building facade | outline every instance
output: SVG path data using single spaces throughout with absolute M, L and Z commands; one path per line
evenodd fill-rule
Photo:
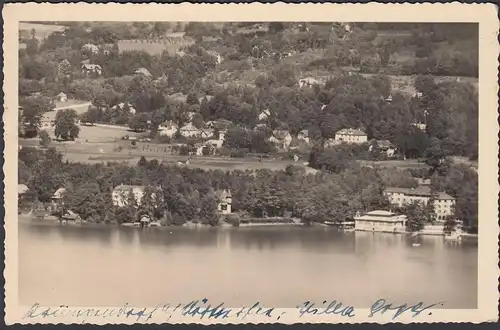
M 228 214 L 232 213 L 232 207 L 231 209 L 232 203 L 232 196 L 230 191 L 228 190 L 222 190 L 217 193 L 217 208 L 219 213 L 224 214 Z
M 339 131 L 335 134 L 335 141 L 337 141 L 349 143 L 355 143 L 360 144 L 368 142 L 368 137 L 366 133 L 358 129 L 354 129 L 348 128 L 350 129 L 343 129 Z
M 391 187 L 386 189 L 384 193 L 388 198 L 391 204 L 401 207 L 406 204 L 410 204 L 416 202 L 426 205 L 432 200 L 437 222 L 444 221 L 449 217 L 454 215 L 455 198 L 443 192 L 433 193 L 429 186 L 422 186 L 417 188 L 397 188 Z
M 354 217 L 355 225 L 355 230 L 360 231 L 387 232 L 394 233 L 401 232 L 405 232 L 406 228 L 406 223 L 407 219 L 406 215 L 399 215 L 389 211 L 381 210 L 375 210 L 362 215 L 358 214 Z
M 143 198 L 144 198 L 146 191 L 146 186 L 130 185 L 125 185 L 121 184 L 113 189 L 112 194 L 112 202 L 114 206 L 120 207 L 129 206 L 129 205 L 134 206 L 140 206 Z M 156 199 L 157 195 L 153 190 L 150 197 Z M 133 196 L 135 203 L 132 203 L 134 205 L 131 205 L 131 197 Z

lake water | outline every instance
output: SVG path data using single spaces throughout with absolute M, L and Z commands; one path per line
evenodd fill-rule
M 202 228 L 198 229 L 176 228 L 150 229 L 105 227 L 64 227 L 28 224 L 19 224 L 19 294 L 21 303 L 28 305 L 37 302 L 43 305 L 120 306 L 127 302 L 133 305 L 155 306 L 159 303 L 184 303 L 205 297 L 212 301 L 234 307 L 253 303 L 259 301 L 266 306 L 290 308 L 308 300 L 321 304 L 324 300 L 336 300 L 365 309 L 380 297 L 397 303 L 414 302 L 434 303 L 444 301 L 444 308 L 477 308 L 477 243 L 449 244 L 441 237 L 421 237 L 419 247 L 413 247 L 411 238 L 402 235 L 363 233 L 340 233 L 333 229 L 320 227 Z

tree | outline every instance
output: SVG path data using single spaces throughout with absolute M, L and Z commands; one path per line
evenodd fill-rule
M 80 118 L 80 120 L 83 124 L 84 123 L 92 125 L 94 124 L 98 121 L 99 115 L 99 110 L 95 107 L 90 107 L 87 112 L 83 113 Z
M 249 132 L 243 129 L 239 128 L 232 128 L 234 129 L 229 129 L 226 133 L 224 141 L 224 146 L 225 146 L 229 148 L 246 149 L 250 149 L 250 145 Z
M 137 132 L 144 131 L 148 128 L 148 118 L 147 114 L 143 113 L 140 113 L 135 115 L 129 120 L 128 125 L 131 129 Z
M 38 97 L 30 97 L 21 99 L 20 102 L 22 109 L 20 112 L 21 123 L 25 130 L 25 134 L 28 136 L 36 136 L 41 125 L 41 120 L 44 113 L 50 111 L 54 108 L 54 105 L 49 98 L 36 96 Z
M 95 182 L 85 182 L 80 185 L 76 186 L 72 191 L 68 191 L 64 196 L 64 204 L 66 208 L 74 212 L 82 217 L 82 219 L 91 220 L 98 222 L 102 219 L 103 221 L 109 207 L 108 202 L 104 199 L 104 195 L 100 191 L 99 185 Z
M 51 139 L 47 131 L 44 130 L 39 132 L 40 144 L 41 146 L 45 148 L 49 146 L 51 142 Z
M 78 117 L 77 112 L 73 109 L 64 109 L 66 110 L 61 110 L 57 112 L 55 122 L 55 136 L 63 140 L 73 140 L 78 137 L 80 129 L 76 124 Z
M 341 150 L 333 148 L 327 148 L 321 151 L 316 148 L 311 152 L 309 160 L 309 165 L 314 168 L 323 169 L 335 173 L 339 173 L 350 167 L 354 159 L 349 153 L 344 150 Z
M 201 218 L 201 222 L 204 223 L 212 225 L 217 225 L 219 220 L 218 218 L 217 203 L 213 195 L 209 194 L 204 196 L 201 200 L 200 204 L 200 208 L 199 217 Z
M 66 59 L 65 59 L 59 63 L 58 68 L 58 76 L 61 81 L 65 84 L 69 82 L 71 78 L 72 72 L 72 68 L 70 62 Z
M 428 221 L 429 217 L 426 206 L 418 202 L 413 203 L 409 204 L 403 206 L 400 211 L 407 216 L 407 221 L 406 225 L 408 230 L 413 232 L 423 230 L 424 226 Z
M 431 168 L 431 174 L 437 171 L 444 173 L 449 165 L 449 164 L 446 160 L 447 156 L 449 156 L 447 151 L 442 148 L 442 142 L 434 137 L 430 143 L 429 147 L 426 150 L 424 154 L 426 164 Z
M 142 155 L 140 159 L 137 164 L 137 165 L 141 167 L 145 167 L 148 163 L 145 157 L 143 156 Z

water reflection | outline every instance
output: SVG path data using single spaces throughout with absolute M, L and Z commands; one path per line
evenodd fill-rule
M 447 308 L 474 308 L 477 303 L 477 244 L 468 242 L 458 245 L 447 244 L 442 237 L 418 237 L 419 246 L 413 246 L 414 239 L 409 236 L 361 232 L 343 233 L 331 228 L 270 227 L 226 228 L 147 228 L 87 227 L 20 225 L 19 230 L 20 299 L 25 302 L 58 303 L 63 299 L 66 304 L 92 305 L 97 297 L 105 305 L 119 305 L 125 301 L 138 304 L 154 304 L 163 299 L 182 300 L 197 298 L 201 293 L 237 305 L 259 300 L 282 307 L 291 307 L 299 301 L 310 300 L 324 301 L 326 294 L 365 308 L 380 296 L 391 297 L 396 300 L 448 301 Z M 136 286 L 137 279 L 151 278 L 153 286 Z M 314 285 L 301 285 L 296 283 L 314 283 Z

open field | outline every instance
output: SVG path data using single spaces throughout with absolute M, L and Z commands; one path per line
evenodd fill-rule
M 118 40 L 118 47 L 120 52 L 131 51 L 143 51 L 151 55 L 161 55 L 162 52 L 166 50 L 170 54 L 174 54 L 182 48 L 193 44 L 195 42 L 188 39 L 182 41 L 176 42 L 170 42 L 166 40 L 158 40 L 160 41 L 152 40 Z
M 52 111 L 47 112 L 43 114 L 43 116 L 46 120 L 50 121 L 55 120 L 57 112 L 61 110 L 69 109 L 73 109 L 78 113 L 76 114 L 80 115 L 87 111 L 91 103 L 86 101 L 74 100 L 69 100 L 65 102 L 56 101 L 55 104 L 56 108 Z
M 59 101 L 55 101 L 55 109 L 53 110 L 60 110 L 72 108 L 76 110 L 77 112 L 82 113 L 88 110 L 88 108 L 91 104 L 91 102 L 87 101 L 72 99 L 68 99 L 67 101 L 63 102 Z
M 82 142 L 95 143 L 113 143 L 121 139 L 124 135 L 133 136 L 138 136 L 141 134 L 135 132 L 129 131 L 128 127 L 95 124 L 94 126 L 79 125 L 80 129 L 79 137 L 73 142 L 77 144 Z M 54 129 L 56 128 L 52 127 L 47 129 L 42 129 L 48 132 L 51 137 L 54 138 Z M 21 141 L 35 141 L 34 144 L 38 144 L 38 137 L 33 139 L 25 139 L 19 141 L 21 145 Z M 29 142 L 22 142 L 23 145 L 31 143 Z M 55 112 L 50 112 L 53 113 L 55 119 Z M 92 145 L 90 144 L 84 144 L 87 145 Z
M 42 40 L 54 32 L 60 32 L 64 31 L 65 27 L 66 26 L 58 25 L 42 24 L 30 23 L 20 22 L 19 25 L 19 29 L 22 33 L 22 31 L 27 31 L 30 35 L 33 28 L 34 29 L 36 34 L 35 33 L 35 38 Z

